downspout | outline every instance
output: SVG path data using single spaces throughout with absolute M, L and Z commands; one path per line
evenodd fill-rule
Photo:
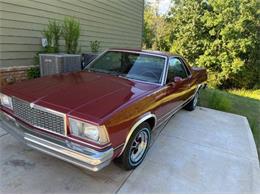
M 143 8 L 142 21 L 142 29 L 141 38 L 141 42 L 140 49 L 142 49 L 143 42 L 144 28 L 144 1 L 146 0 L 143 0 Z

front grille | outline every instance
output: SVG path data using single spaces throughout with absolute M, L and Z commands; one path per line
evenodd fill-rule
M 64 135 L 65 134 L 64 127 L 65 127 L 64 120 L 64 116 L 45 111 L 41 109 L 35 108 L 31 108 L 29 103 L 25 101 L 18 99 L 14 97 L 13 100 L 13 106 L 14 114 L 23 121 L 33 126 L 38 127 L 38 128 L 47 130 Z

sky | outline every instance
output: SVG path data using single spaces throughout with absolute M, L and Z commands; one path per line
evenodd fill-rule
M 169 10 L 171 4 L 171 0 L 159 0 L 159 14 L 164 15 L 162 14 L 166 14 Z M 156 0 L 146 0 L 147 2 L 156 3 Z

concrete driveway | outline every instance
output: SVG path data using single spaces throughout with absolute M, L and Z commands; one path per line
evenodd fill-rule
M 157 130 L 155 134 L 157 135 L 155 140 L 142 165 L 135 170 L 128 172 L 123 170 L 117 165 L 113 163 L 108 167 L 99 172 L 95 173 L 89 172 L 77 167 L 24 146 L 2 130 L 0 121 L 0 193 L 256 193 L 260 193 L 260 171 L 258 158 L 252 134 L 246 118 L 241 116 L 226 113 L 204 108 L 197 108 L 194 112 L 181 111 L 174 116 L 163 129 Z

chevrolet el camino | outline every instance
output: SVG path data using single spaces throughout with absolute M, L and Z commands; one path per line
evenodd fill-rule
M 114 158 L 119 158 L 124 168 L 128 170 L 136 168 L 143 160 L 148 150 L 151 139 L 151 132 L 170 118 L 174 113 L 183 108 L 190 111 L 194 110 L 197 104 L 199 91 L 204 85 L 207 79 L 206 69 L 190 67 L 183 57 L 167 53 L 137 50 L 115 49 L 109 49 L 100 55 L 83 70 L 79 72 L 48 76 L 11 85 L 1 89 L 0 98 L 0 112 L 2 128 L 22 141 L 30 147 L 82 167 L 93 171 L 97 171 L 108 165 Z

